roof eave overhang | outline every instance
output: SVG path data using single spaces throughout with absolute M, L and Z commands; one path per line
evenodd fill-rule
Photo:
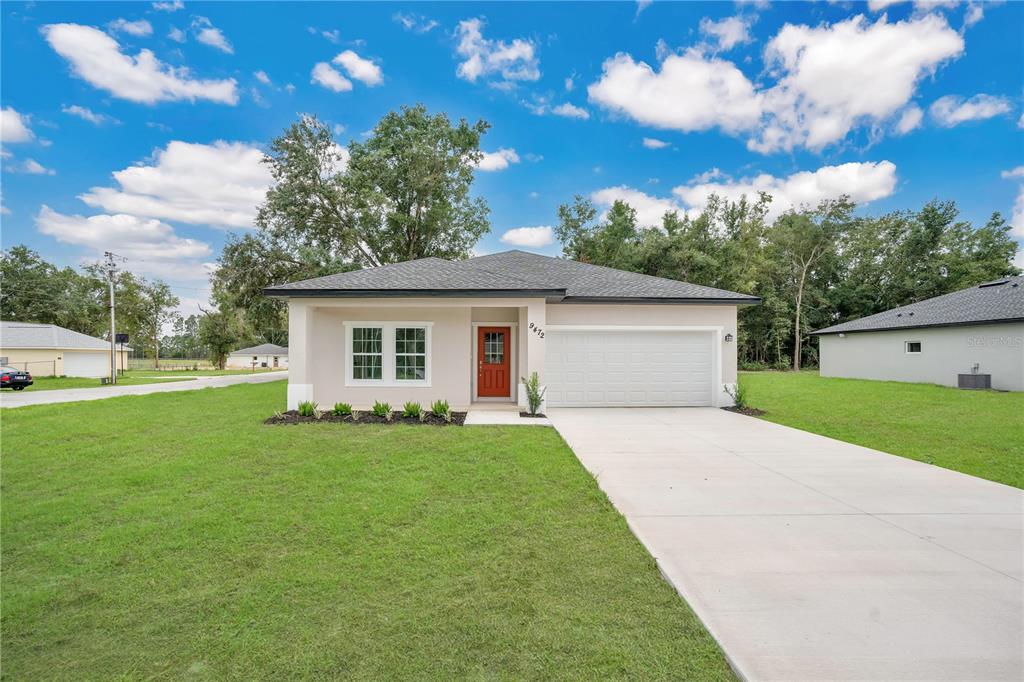
M 656 297 L 616 297 L 612 296 L 600 297 L 576 297 L 566 296 L 560 303 L 567 304 L 628 304 L 651 305 L 756 305 L 761 303 L 761 299 L 757 297 L 729 298 L 718 298 L 678 297 L 674 298 Z
M 838 334 L 852 334 L 876 332 L 909 330 L 910 329 L 980 326 L 1020 322 L 1024 322 L 1024 317 L 984 320 L 960 322 L 937 323 L 908 325 L 862 329 L 838 329 L 834 330 L 826 329 L 810 332 L 810 335 L 820 336 Z
M 269 288 L 263 290 L 264 295 L 271 297 L 286 298 L 296 297 L 307 298 L 457 298 L 465 297 L 474 298 L 532 298 L 543 297 L 549 300 L 553 299 L 560 300 L 565 296 L 565 289 L 397 289 L 375 290 L 351 289 L 289 289 Z

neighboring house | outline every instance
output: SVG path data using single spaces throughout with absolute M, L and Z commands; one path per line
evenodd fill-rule
M 0 323 L 0 358 L 6 358 L 3 364 L 26 370 L 36 376 L 66 376 L 95 378 L 109 376 L 111 352 L 109 341 L 90 336 L 51 324 L 39 324 L 4 321 Z M 117 351 L 117 370 L 127 369 L 129 346 Z
M 991 385 L 994 389 L 1024 391 L 1024 277 L 1009 277 L 816 331 L 820 345 L 820 375 L 825 376 L 931 383 L 952 386 L 958 386 L 958 374 L 970 374 L 976 365 L 978 373 L 991 375 Z
M 546 389 L 547 406 L 675 406 L 732 404 L 727 388 L 736 383 L 737 307 L 760 302 L 753 296 L 513 250 L 460 261 L 428 258 L 265 288 L 266 295 L 288 298 L 290 354 L 288 407 L 293 410 L 300 401 L 311 400 L 327 406 L 343 400 L 363 409 L 380 400 L 398 406 L 407 401 L 429 402 L 445 398 L 455 410 L 488 401 L 526 403 L 520 379 L 536 371 Z
M 229 355 L 225 365 L 230 368 L 243 368 L 250 369 L 254 367 L 259 368 L 288 368 L 288 348 L 268 343 L 253 347 L 236 350 Z

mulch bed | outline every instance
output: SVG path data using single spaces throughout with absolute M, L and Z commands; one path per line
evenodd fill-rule
M 757 408 L 747 407 L 741 407 L 731 406 L 721 408 L 721 409 L 732 412 L 754 417 L 766 414 L 766 412 Z
M 391 420 L 373 414 L 369 412 L 355 412 L 354 415 L 341 416 L 330 413 L 322 413 L 319 418 L 313 417 L 300 416 L 296 410 L 290 410 L 267 418 L 264 423 L 276 425 L 283 424 L 324 423 L 379 424 L 393 425 L 398 424 L 444 426 L 463 426 L 467 412 L 452 412 L 450 422 L 433 414 L 428 414 L 422 422 L 419 418 L 403 417 L 401 412 L 392 412 Z
M 546 415 L 541 413 L 534 414 L 524 411 L 519 412 L 519 416 L 525 418 L 546 418 Z

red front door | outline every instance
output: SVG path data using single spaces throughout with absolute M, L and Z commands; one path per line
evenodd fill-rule
M 510 327 L 479 327 L 477 343 L 478 374 L 477 381 L 477 393 L 479 397 L 510 397 L 511 380 L 510 375 Z

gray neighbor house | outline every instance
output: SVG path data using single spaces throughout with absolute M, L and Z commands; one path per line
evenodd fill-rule
M 993 390 L 1024 391 L 1024 276 L 1005 278 L 816 331 L 820 344 L 820 372 L 821 376 L 929 383 L 957 387 L 959 374 L 989 375 Z

